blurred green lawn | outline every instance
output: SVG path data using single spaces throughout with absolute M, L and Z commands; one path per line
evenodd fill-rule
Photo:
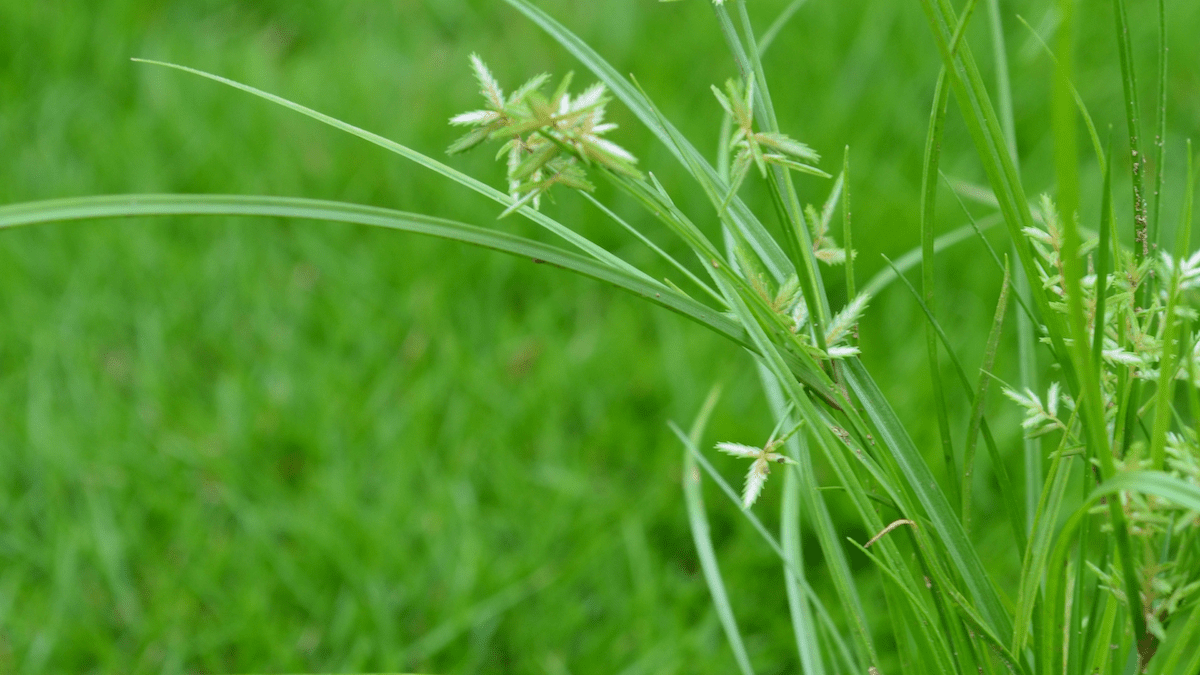
M 680 451 L 665 422 L 687 423 L 714 381 L 726 392 L 708 438 L 760 443 L 771 429 L 749 358 L 716 336 L 608 287 L 519 259 L 407 235 L 305 221 L 173 218 L 58 225 L 0 233 L 0 673 L 357 672 L 719 673 L 734 669 L 697 568 L 679 489 Z M 541 237 L 517 217 L 496 222 L 497 206 L 371 146 L 214 83 L 128 61 L 133 56 L 175 61 L 248 82 L 438 156 L 457 133 L 444 120 L 478 104 L 466 56 L 477 51 L 509 87 L 542 70 L 560 74 L 578 65 L 503 3 L 437 0 L 358 3 L 107 0 L 101 3 L 0 3 L 0 203 L 82 194 L 163 191 L 279 194 L 339 199 L 436 214 Z M 862 280 L 914 244 L 919 160 L 937 61 L 917 2 L 809 0 L 767 58 L 783 129 L 814 146 L 834 173 L 846 142 L 852 145 L 855 240 Z M 699 147 L 715 147 L 719 110 L 707 88 L 733 73 L 705 2 L 544 0 L 541 5 L 638 80 Z M 710 491 L 714 536 L 755 663 L 766 673 L 797 671 L 777 564 L 729 504 Z M 894 288 L 875 300 L 862 327 L 865 356 L 920 442 L 933 448 L 921 320 L 905 292 Z M 1051 190 L 1046 119 L 1049 67 L 1013 15 L 1043 23 L 1043 6 L 1005 3 L 1021 147 L 1030 184 Z M 971 242 L 940 260 L 941 307 L 968 364 L 978 363 L 1000 276 Z M 1107 5 L 1082 25 L 1079 84 L 1101 127 L 1123 124 Z M 659 176 L 683 208 L 711 228 L 711 211 L 667 154 L 615 103 L 616 139 Z M 667 270 L 581 200 L 565 192 L 544 209 L 659 277 Z M 1197 71 L 1183 64 L 1172 77 L 1172 126 L 1182 133 L 1200 132 Z M 981 181 L 964 131 L 955 121 L 947 135 L 946 173 Z M 502 173 L 485 149 L 449 162 L 500 186 Z M 1142 4 L 1133 8 L 1144 54 L 1152 53 L 1153 24 Z M 1198 23 L 1195 5 L 1171 10 L 1175 37 Z M 787 2 L 755 0 L 749 4 L 763 28 Z M 1172 45 L 1173 64 L 1196 63 L 1197 45 L 1179 38 Z M 803 198 L 820 203 L 829 183 L 804 177 Z M 1003 557 L 1003 532 L 984 528 L 977 540 Z M 758 509 L 772 523 L 779 501 L 769 485 Z M 981 17 L 970 34 L 980 55 L 990 53 Z M 948 199 L 942 209 L 946 227 L 965 222 Z M 617 200 L 616 211 L 646 225 L 634 205 Z M 731 481 L 740 481 L 740 463 L 717 459 Z M 995 420 L 1013 422 L 1017 415 L 994 400 Z

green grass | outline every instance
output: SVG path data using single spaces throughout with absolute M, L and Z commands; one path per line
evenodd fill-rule
M 734 668 L 688 532 L 679 446 L 665 421 L 689 422 L 714 380 L 725 386 L 708 438 L 760 438 L 773 426 L 750 359 L 693 324 L 599 284 L 522 260 L 404 234 L 329 224 L 242 218 L 161 218 L 43 226 L 0 233 L 0 515 L 0 672 L 314 672 L 415 669 L 436 672 L 729 672 Z M 456 136 L 444 120 L 476 102 L 465 55 L 477 50 L 507 83 L 575 64 L 545 36 L 506 6 L 441 1 L 392 8 L 258 4 L 253 12 L 229 3 L 106 3 L 103 11 L 62 14 L 30 4 L 0 9 L 0 28 L 21 39 L 0 40 L 0 203 L 95 193 L 166 191 L 296 195 L 347 200 L 445 216 L 534 237 L 539 231 L 514 217 L 495 223 L 496 206 L 354 138 L 211 83 L 127 61 L 134 56 L 187 63 L 273 91 L 415 147 L 496 186 L 502 177 L 484 153 L 446 160 L 440 152 Z M 921 155 L 938 57 L 917 3 L 866 2 L 857 11 L 810 0 L 774 44 L 766 64 L 781 128 L 821 150 L 828 170 L 852 144 L 855 242 L 860 282 L 918 242 Z M 720 112 L 707 89 L 734 72 L 710 12 L 699 0 L 680 4 L 552 2 L 543 6 L 641 84 L 703 152 L 715 151 Z M 774 554 L 708 489 L 712 538 L 751 659 L 761 672 L 794 672 L 798 663 Z M 938 438 L 921 339 L 924 319 L 904 292 L 890 291 L 873 302 L 861 329 L 865 361 L 932 465 Z M 982 359 L 1000 276 L 971 241 L 937 262 L 938 311 L 966 364 Z M 1016 127 L 1027 184 L 1050 190 L 1054 147 L 1043 121 L 1049 110 L 1047 63 L 1008 10 Z M 1113 69 L 1111 15 L 1078 26 L 1080 43 L 1103 46 L 1077 55 L 1077 83 L 1099 125 L 1122 127 L 1122 96 Z M 688 213 L 709 213 L 704 198 L 627 112 L 614 105 L 619 141 L 652 168 Z M 644 268 L 658 264 L 581 199 L 563 192 L 545 211 Z M 1175 40 L 1168 100 L 1168 142 L 1197 133 L 1195 46 Z M 950 115 L 941 168 L 955 177 L 984 181 L 959 116 Z M 1007 522 L 997 518 L 972 532 L 979 553 L 1015 578 L 1021 562 L 1007 545 Z M 1133 7 L 1135 57 L 1150 63 L 1156 21 Z M 841 534 L 866 541 L 848 498 L 827 498 Z M 1015 409 L 995 404 L 990 412 L 1002 448 L 1015 448 Z M 866 557 L 846 549 L 862 595 L 881 593 Z M 817 563 L 808 578 L 827 602 L 837 604 L 830 572 Z M 829 184 L 799 177 L 801 199 L 820 203 Z M 601 199 L 654 233 L 638 210 L 602 190 Z M 977 511 L 1000 507 L 994 486 L 979 480 Z M 1012 381 L 1017 366 L 1007 337 L 996 373 Z M 784 2 L 752 2 L 761 31 Z M 758 509 L 772 525 L 780 493 L 769 488 Z M 806 520 L 802 542 L 808 560 L 817 560 L 818 538 Z M 1179 6 L 1170 25 L 1197 25 L 1197 10 Z M 939 232 L 964 221 L 952 208 L 941 208 Z M 750 203 L 769 211 L 769 195 L 748 186 Z M 950 397 L 951 419 L 966 420 L 969 405 Z M 684 247 L 661 231 L 657 241 L 679 257 Z M 1115 190 L 1118 210 L 1128 211 L 1128 182 Z M 720 456 L 715 465 L 732 476 L 744 466 Z M 1018 8 L 1036 26 L 1044 8 Z M 987 35 L 980 21 L 967 35 L 978 43 Z

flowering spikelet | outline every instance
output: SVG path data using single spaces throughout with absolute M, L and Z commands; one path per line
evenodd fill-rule
M 782 441 L 772 441 L 762 448 L 754 447 L 741 444 L 724 442 L 715 444 L 717 449 L 734 456 L 753 460 L 745 480 L 742 498 L 744 508 L 749 509 L 757 499 L 769 475 L 770 463 L 791 464 L 796 463 L 784 455 L 774 452 Z
M 604 84 L 596 83 L 573 98 L 567 90 L 572 75 L 567 75 L 553 95 L 548 98 L 540 91 L 549 78 L 544 74 L 535 76 L 506 97 L 498 82 L 480 58 L 472 53 L 471 64 L 485 102 L 485 108 L 460 114 L 450 119 L 452 125 L 474 127 L 450 146 L 447 152 L 454 154 L 468 150 L 487 140 L 504 140 L 496 159 L 505 158 L 509 193 L 513 200 L 502 216 L 531 203 L 536 210 L 540 204 L 540 197 L 557 184 L 589 192 L 595 188 L 587 179 L 585 167 L 597 165 L 604 169 L 629 176 L 641 177 L 634 167 L 637 160 L 629 152 L 601 136 L 617 128 L 615 124 L 604 122 L 605 104 L 609 101 Z
M 725 199 L 726 204 L 732 199 L 748 174 L 751 166 L 755 166 L 765 178 L 768 164 L 827 178 L 831 176 L 813 165 L 821 159 L 818 154 L 808 146 L 781 133 L 755 131 L 753 106 L 754 96 L 754 84 L 752 80 L 744 89 L 739 81 L 731 79 L 726 82 L 725 93 L 713 85 L 711 88 L 720 105 L 733 121 L 733 130 L 728 142 L 730 149 L 737 152 L 731 164 L 729 192 Z

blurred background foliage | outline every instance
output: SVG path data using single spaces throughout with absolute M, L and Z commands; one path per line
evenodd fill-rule
M 665 421 L 687 423 L 714 382 L 725 390 L 708 439 L 761 443 L 771 428 L 749 357 L 704 330 L 602 285 L 519 259 L 414 236 L 305 221 L 172 218 L 54 225 L 0 235 L 0 672 L 142 673 L 335 671 L 717 673 L 734 669 L 693 553 L 679 490 L 680 452 Z M 541 71 L 561 74 L 579 65 L 504 3 L 465 0 L 315 1 L 54 0 L 0 3 L 0 203 L 96 193 L 151 192 L 263 193 L 347 200 L 444 216 L 541 237 L 517 216 L 496 222 L 499 207 L 356 139 L 210 82 L 128 61 L 135 56 L 173 61 L 218 73 L 288 97 L 439 157 L 456 134 L 446 119 L 479 103 L 466 55 L 477 51 L 509 87 Z M 915 244 L 920 156 L 938 61 L 917 3 L 808 0 L 766 58 L 783 130 L 815 147 L 835 174 L 845 144 L 851 144 L 855 243 L 861 280 Z M 545 0 L 539 4 L 639 81 L 697 146 L 715 149 L 720 112 L 708 89 L 734 73 L 705 2 Z M 777 563 L 728 503 L 709 492 L 715 540 L 755 662 L 766 674 L 797 670 Z M 906 292 L 894 286 L 874 301 L 860 330 L 866 360 L 923 446 L 935 452 L 921 319 Z M 1054 23 L 1043 3 L 1003 2 L 1023 163 L 1030 186 L 1051 190 L 1048 65 L 1016 14 L 1047 32 Z M 971 241 L 939 259 L 940 307 L 967 364 L 978 364 L 1000 275 Z M 1109 8 L 1103 3 L 1082 19 L 1076 81 L 1102 129 L 1124 129 Z M 1200 129 L 1196 59 L 1194 3 L 1174 3 L 1169 153 Z M 616 103 L 614 140 L 633 151 L 703 227 L 713 227 L 712 211 L 663 149 Z M 667 270 L 582 200 L 564 192 L 542 208 L 659 277 Z M 982 181 L 965 132 L 955 119 L 948 130 L 943 168 L 954 177 Z M 1132 4 L 1139 72 L 1153 73 L 1154 24 L 1150 2 Z M 1002 564 L 1014 564 L 998 520 L 980 524 L 976 541 Z M 482 150 L 450 163 L 499 186 L 503 170 Z M 1001 445 L 1017 459 L 1016 411 L 993 399 Z M 764 29 L 786 1 L 754 0 L 749 7 Z M 985 64 L 990 53 L 982 9 L 969 35 Z M 830 183 L 801 177 L 802 198 L 820 204 Z M 945 191 L 941 216 L 946 229 L 966 222 Z M 779 500 L 769 485 L 756 510 L 775 523 Z M 617 199 L 615 211 L 655 231 L 634 205 Z M 714 458 L 733 482 L 744 469 L 734 459 Z M 767 213 L 765 196 L 750 185 L 746 198 Z M 1012 378 L 1012 359 L 1001 354 L 997 373 Z M 1094 162 L 1084 161 L 1084 183 L 1097 181 Z M 984 471 L 979 500 L 991 500 Z

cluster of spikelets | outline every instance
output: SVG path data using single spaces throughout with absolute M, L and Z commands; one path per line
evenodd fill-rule
M 857 355 L 860 350 L 853 343 L 856 336 L 856 326 L 869 300 L 868 294 L 860 293 L 836 314 L 824 329 L 824 350 L 819 349 L 809 336 L 811 329 L 808 308 L 801 291 L 798 276 L 792 275 L 771 293 L 768 275 L 757 269 L 755 259 L 740 247 L 734 251 L 739 266 L 753 287 L 773 311 L 787 319 L 794 342 L 816 359 L 839 359 Z M 716 444 L 717 449 L 733 456 L 753 460 L 745 478 L 742 496 L 743 507 L 748 509 L 756 502 L 764 486 L 772 463 L 795 464 L 793 460 L 777 451 L 794 431 L 781 438 L 775 438 L 776 430 L 762 447 L 726 442 Z M 820 211 L 810 204 L 804 208 L 812 239 L 814 258 L 830 265 L 843 264 L 856 253 L 839 247 L 830 232 L 831 221 L 842 192 L 844 176 L 839 176 Z
M 452 125 L 473 127 L 447 149 L 453 155 L 490 141 L 503 142 L 496 159 L 507 158 L 508 189 L 513 201 L 502 216 L 529 204 L 538 209 L 541 197 L 556 185 L 587 191 L 594 190 L 585 169 L 593 166 L 637 180 L 644 179 L 635 167 L 637 160 L 627 151 L 602 136 L 618 127 L 604 121 L 605 105 L 609 102 L 604 85 L 597 83 L 574 97 L 567 91 L 572 79 L 569 73 L 549 97 L 541 93 L 549 78 L 545 73 L 531 79 L 507 96 L 483 61 L 475 54 L 469 58 L 486 106 L 451 118 Z M 820 360 L 845 358 L 860 353 L 853 343 L 857 321 L 867 305 L 868 295 L 855 296 L 824 328 L 820 348 L 815 339 L 807 306 L 796 274 L 775 287 L 754 256 L 739 246 L 733 250 L 739 271 L 776 317 L 786 342 Z M 734 155 L 730 169 L 729 190 L 720 207 L 728 205 L 754 166 L 765 177 L 769 165 L 830 178 L 813 164 L 820 158 L 810 147 L 781 133 L 756 131 L 753 113 L 753 88 L 729 79 L 724 93 L 713 86 L 714 94 L 729 119 L 730 136 L 725 141 Z M 839 176 L 819 212 L 812 204 L 805 208 L 815 259 L 830 265 L 844 264 L 855 252 L 839 247 L 829 229 L 842 193 L 845 176 Z M 718 443 L 717 448 L 732 455 L 753 460 L 743 489 L 743 504 L 748 509 L 761 493 L 772 463 L 793 463 L 790 459 L 776 451 L 785 439 L 772 438 L 762 448 L 734 443 Z
M 502 216 L 531 203 L 537 209 L 541 199 L 555 184 L 586 191 L 595 189 L 584 171 L 587 166 L 598 165 L 615 172 L 637 177 L 636 160 L 630 153 L 602 136 L 618 126 L 604 121 L 605 107 L 609 100 L 603 83 L 596 83 L 574 98 L 568 91 L 572 77 L 569 73 L 549 97 L 541 92 L 550 76 L 542 74 L 531 79 L 507 96 L 482 60 L 472 53 L 470 61 L 485 101 L 485 108 L 460 114 L 449 120 L 453 125 L 474 127 L 447 149 L 452 154 L 463 152 L 490 140 L 504 141 L 496 159 L 507 156 L 507 175 L 510 195 L 514 201 Z
M 734 249 L 735 258 L 742 273 L 771 310 L 787 320 L 795 343 L 816 360 L 839 359 L 856 355 L 860 352 L 853 342 L 855 328 L 862 313 L 866 309 L 869 298 L 866 294 L 859 294 L 837 313 L 825 328 L 823 336 L 824 350 L 819 349 L 810 336 L 809 310 L 802 294 L 798 277 L 794 274 L 776 287 L 772 287 L 767 274 L 759 266 L 754 256 L 740 246 Z M 839 265 L 856 256 L 855 252 L 839 246 L 830 231 L 831 222 L 842 194 L 844 177 L 839 175 L 820 211 L 810 204 L 805 206 L 805 213 L 810 232 L 814 257 L 821 262 L 830 265 Z
M 819 160 L 819 155 L 807 145 L 778 132 L 755 131 L 753 107 L 754 84 L 743 87 L 739 80 L 730 79 L 726 83 L 726 93 L 713 86 L 712 91 L 723 109 L 733 122 L 731 136 L 728 142 L 729 147 L 736 152 L 731 166 L 729 191 L 724 201 L 726 206 L 743 183 L 752 165 L 757 167 L 761 175 L 765 178 L 768 164 L 788 169 L 829 178 L 829 174 L 812 165 Z
M 1161 375 L 1160 368 L 1168 351 L 1177 347 L 1175 341 L 1168 348 L 1165 337 L 1168 325 L 1180 319 L 1193 323 L 1200 315 L 1186 302 L 1178 302 L 1169 308 L 1172 294 L 1187 301 L 1189 292 L 1200 288 L 1200 253 L 1176 262 L 1169 253 L 1161 252 L 1158 258 L 1148 257 L 1138 265 L 1131 253 L 1124 251 L 1115 268 L 1101 283 L 1094 271 L 1083 278 L 1082 283 L 1088 333 L 1094 332 L 1098 306 L 1098 293 L 1103 292 L 1105 301 L 1101 382 L 1105 409 L 1109 412 L 1108 433 L 1113 434 L 1121 376 L 1156 383 Z M 1041 227 L 1026 228 L 1025 232 L 1037 256 L 1037 265 L 1043 288 L 1051 294 L 1050 308 L 1067 316 L 1067 304 L 1061 283 L 1063 276 L 1061 254 L 1065 236 L 1053 201 L 1043 195 L 1041 199 Z M 1067 424 L 1059 417 L 1058 407 L 1060 400 L 1068 411 L 1075 411 L 1074 402 L 1055 382 L 1051 384 L 1044 403 L 1033 391 L 1018 392 L 1006 388 L 1005 393 L 1026 411 L 1024 426 L 1028 436 L 1039 436 L 1055 429 L 1066 430 Z M 1200 334 L 1184 336 L 1193 347 L 1176 367 L 1173 377 L 1200 387 Z M 1082 242 L 1080 254 L 1094 270 L 1090 256 L 1097 248 L 1097 237 L 1091 235 Z M 1143 284 L 1152 284 L 1156 292 L 1138 293 Z M 1139 294 L 1145 300 L 1139 305 Z
M 1168 336 L 1171 324 L 1192 325 L 1197 319 L 1195 291 L 1200 287 L 1200 253 L 1178 261 L 1165 251 L 1137 262 L 1131 252 L 1121 252 L 1112 272 L 1100 280 L 1094 270 L 1097 236 L 1083 240 L 1079 255 L 1088 263 L 1089 274 L 1081 279 L 1088 332 L 1094 334 L 1099 297 L 1103 294 L 1105 310 L 1102 337 L 1100 383 L 1109 440 L 1122 433 L 1122 426 L 1141 422 L 1116 419 L 1133 382 L 1160 383 L 1162 368 L 1174 368 L 1171 379 L 1184 380 L 1191 388 L 1200 388 L 1200 333 Z M 1074 453 L 1084 446 L 1084 433 L 1076 413 L 1077 402 L 1054 381 L 1043 397 L 1028 388 L 1021 392 L 1006 387 L 1005 394 L 1024 410 L 1023 427 L 1028 438 L 1061 433 L 1058 453 Z M 1130 534 L 1143 540 L 1148 551 L 1164 538 L 1200 537 L 1200 513 L 1183 510 L 1161 498 L 1122 491 L 1119 495 L 1129 520 Z M 1149 630 L 1165 641 L 1162 619 L 1200 593 L 1198 566 L 1166 565 L 1142 569 L 1145 610 Z M 1068 309 L 1062 285 L 1064 232 L 1055 206 L 1047 196 L 1041 197 L 1040 226 L 1024 230 L 1034 250 L 1043 289 L 1051 295 L 1050 308 L 1066 316 Z M 1196 432 L 1177 417 L 1182 432 L 1167 434 L 1165 471 L 1200 487 L 1200 447 Z M 1113 458 L 1118 473 L 1152 468 L 1145 442 L 1135 441 L 1124 456 Z M 1113 594 L 1125 602 L 1124 584 L 1119 572 L 1110 567 L 1104 570 L 1092 569 Z M 1091 513 L 1104 516 L 1109 510 L 1101 503 Z M 1178 359 L 1173 357 L 1181 347 L 1190 345 Z
M 749 509 L 758 498 L 769 475 L 771 464 L 797 464 L 794 460 L 778 451 L 786 441 L 800 429 L 799 425 L 780 438 L 776 436 L 783 422 L 772 433 L 767 442 L 761 448 L 737 443 L 722 442 L 716 445 L 717 449 L 732 456 L 752 460 L 751 466 L 745 478 L 742 499 L 743 507 Z

